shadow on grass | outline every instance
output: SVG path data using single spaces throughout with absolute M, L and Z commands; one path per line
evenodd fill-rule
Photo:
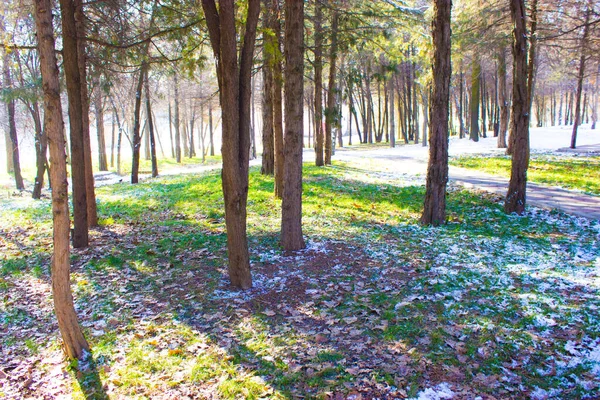
M 102 383 L 98 369 L 97 363 L 94 359 L 92 354 L 88 354 L 88 361 L 84 362 L 85 363 L 80 362 L 75 370 L 75 375 L 79 385 L 81 392 L 85 399 L 90 400 L 108 400 L 109 398 Z

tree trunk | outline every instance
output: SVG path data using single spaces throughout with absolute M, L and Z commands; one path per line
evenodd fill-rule
M 73 189 L 74 227 L 73 238 L 73 246 L 77 248 L 88 247 L 88 240 L 87 202 L 86 191 L 85 160 L 84 138 L 83 127 L 82 84 L 78 61 L 77 34 L 74 15 L 75 8 L 72 0 L 60 0 L 60 4 L 63 35 L 63 62 L 68 96 L 71 145 L 71 166 Z
M 89 346 L 83 335 L 78 323 L 73 301 L 70 285 L 70 262 L 69 233 L 70 227 L 68 203 L 68 187 L 64 135 L 60 95 L 59 76 L 55 51 L 52 20 L 52 3 L 48 0 L 35 0 L 35 14 L 42 81 L 44 96 L 44 130 L 47 134 L 50 148 L 53 222 L 53 252 L 51 272 L 52 288 L 55 311 L 66 354 L 70 359 L 82 359 L 89 350 Z
M 476 142 L 479 141 L 479 114 L 480 92 L 480 88 L 481 66 L 479 59 L 475 57 L 472 63 L 471 93 L 470 106 L 471 119 L 470 128 L 470 139 Z
M 111 143 L 110 164 L 110 168 L 114 168 L 115 154 L 116 133 L 116 127 L 115 123 L 116 117 L 115 113 L 113 111 L 113 114 L 111 122 Z
M 583 86 L 583 82 L 585 74 L 585 64 L 587 52 L 589 32 L 589 22 L 594 0 L 588 0 L 585 15 L 585 22 L 583 35 L 581 43 L 581 53 L 579 63 L 577 86 L 575 104 L 575 115 L 570 146 L 570 148 L 575 149 L 576 147 L 576 143 L 578 127 L 580 125 L 581 117 L 581 99 Z
M 322 6 L 315 0 L 315 22 L 314 20 L 315 30 L 314 67 L 315 79 L 315 153 L 315 166 L 324 166 L 324 136 L 322 120 L 323 114 L 323 107 L 322 103 L 323 95 L 323 89 L 322 72 L 323 68 L 322 61 L 323 44 L 322 13 Z
M 282 68 L 281 43 L 280 0 L 272 0 L 272 8 L 273 12 L 271 22 L 271 28 L 274 34 L 272 45 L 275 53 L 272 61 L 273 81 L 272 90 L 273 88 L 273 122 L 274 144 L 274 195 L 278 198 L 282 198 L 284 187 L 284 143 L 283 120 L 283 101 L 282 97 L 283 81 Z
M 103 101 L 102 96 L 102 91 L 99 85 L 97 85 L 95 94 L 94 99 L 94 104 L 96 124 L 96 128 L 98 141 L 99 165 L 99 171 L 108 171 L 108 165 L 107 160 L 105 140 L 104 119 Z
M 175 151 L 174 141 L 173 132 L 173 120 L 171 102 L 169 97 L 168 104 L 168 112 L 169 132 L 170 136 L 171 150 L 172 158 L 176 158 Z
M 299 250 L 306 246 L 302 235 L 302 152 L 303 130 L 303 102 L 298 100 L 303 98 L 303 79 L 304 47 L 303 42 L 304 2 L 295 0 L 285 0 L 285 17 L 286 21 L 285 30 L 285 130 L 285 182 L 282 205 L 281 243 L 284 250 L 292 251 Z
M 179 113 L 180 109 L 179 104 L 179 89 L 178 74 L 175 70 L 174 79 L 174 120 L 175 142 L 175 156 L 177 164 L 182 162 L 181 142 L 180 121 L 180 117 Z
M 500 122 L 497 143 L 497 148 L 507 148 L 506 140 L 506 136 L 508 128 L 509 118 L 509 105 L 507 89 L 507 74 L 506 51 L 503 45 L 499 50 L 498 57 L 499 62 L 498 66 L 499 86 L 500 118 Z
M 514 136 L 513 143 L 511 177 L 504 207 L 506 213 L 514 213 L 521 214 L 525 211 L 526 199 L 527 172 L 529 160 L 529 114 L 527 49 L 526 11 L 524 0 L 511 0 L 510 5 L 512 21 L 514 27 L 513 38 L 513 63 L 514 67 L 513 76 L 512 111 L 513 118 L 512 120 L 513 126 L 511 131 Z
M 324 161 L 325 165 L 331 165 L 332 161 L 332 134 L 333 128 L 337 126 L 336 91 L 336 67 L 337 57 L 338 35 L 338 24 L 339 16 L 337 11 L 334 8 L 332 17 L 331 32 L 330 63 L 329 73 L 328 92 L 326 118 L 326 127 L 324 149 Z
M 214 144 L 214 130 L 212 114 L 212 104 L 209 104 L 209 138 L 210 152 L 210 156 L 214 156 L 215 155 Z
M 249 0 L 243 43 L 240 47 L 242 53 L 238 57 L 234 0 L 220 0 L 218 12 L 214 0 L 201 0 L 213 50 L 216 59 L 219 93 L 222 112 L 222 155 L 223 159 L 222 180 L 225 209 L 229 266 L 229 275 L 232 285 L 246 290 L 252 286 L 246 230 L 246 213 L 248 189 L 249 155 L 250 140 L 249 136 L 250 118 L 250 88 L 253 56 L 257 25 L 260 9 L 260 0 Z
M 273 121 L 273 89 L 272 54 L 265 48 L 263 51 L 263 62 L 262 75 L 263 79 L 262 102 L 262 137 L 263 149 L 261 173 L 265 175 L 274 175 L 274 144 Z M 271 12 L 270 0 L 264 0 L 265 4 L 265 13 L 263 16 L 264 22 L 267 28 L 272 17 Z M 267 30 L 263 30 L 263 41 L 266 45 L 272 39 Z
M 459 83 L 459 96 L 458 107 L 459 127 L 460 131 L 459 134 L 460 139 L 464 138 L 465 134 L 464 115 L 464 78 L 463 65 L 462 60 L 460 64 Z
M 9 126 L 8 133 L 9 131 L 10 145 L 6 148 L 11 150 L 9 160 L 12 160 L 12 168 L 8 168 L 14 173 L 16 188 L 19 190 L 24 190 L 25 188 L 22 176 L 20 164 L 19 149 L 17 133 L 15 117 L 15 102 L 14 98 L 9 98 L 6 102 L 7 111 Z M 13 88 L 12 79 L 9 66 L 9 53 L 5 51 L 4 58 L 4 68 L 3 72 L 4 78 L 4 88 Z
M 44 185 L 44 175 L 46 171 L 48 163 L 46 155 L 48 145 L 46 132 L 43 130 L 38 101 L 34 101 L 31 105 L 30 110 L 34 122 L 35 130 L 36 165 L 36 176 L 32 196 L 35 199 L 40 199 L 42 190 Z
M 140 69 L 135 93 L 134 114 L 133 130 L 132 153 L 132 159 L 131 184 L 137 184 L 139 180 L 139 165 L 141 141 L 140 132 L 140 119 L 142 94 L 144 78 L 148 68 L 147 63 L 143 63 Z
M 423 115 L 424 117 L 423 132 L 422 147 L 426 147 L 428 143 L 428 134 L 427 136 L 429 125 L 429 97 L 427 92 L 431 90 L 427 88 L 424 88 L 422 95 L 423 103 Z
M 74 0 L 75 12 L 74 17 L 77 34 L 78 67 L 80 76 L 81 88 L 81 104 L 82 108 L 83 136 L 85 171 L 85 183 L 88 227 L 94 227 L 98 226 L 98 220 L 92 159 L 90 135 L 90 123 L 89 119 L 90 109 L 90 105 L 87 81 L 87 64 L 85 19 L 82 0 Z
M 433 86 L 430 110 L 431 117 L 430 152 L 427 175 L 426 191 L 424 205 L 424 209 L 421 219 L 422 224 L 437 226 L 446 222 L 446 187 L 448 179 L 448 137 L 449 99 L 451 68 L 451 0 L 434 0 L 434 16 L 432 24 L 432 31 L 434 48 L 433 69 Z
M 395 98 L 394 81 L 394 77 L 392 76 L 389 81 L 389 100 L 390 104 L 389 105 L 390 121 L 389 144 L 392 149 L 396 146 L 396 134 L 395 111 Z
M 158 177 L 158 169 L 156 151 L 155 138 L 154 125 L 152 117 L 152 110 L 151 106 L 149 84 L 148 74 L 146 71 L 145 82 L 145 87 L 146 113 L 148 117 L 148 130 L 150 146 L 151 157 L 152 171 L 152 177 Z

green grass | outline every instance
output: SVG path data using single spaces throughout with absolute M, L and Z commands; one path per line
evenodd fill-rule
M 217 171 L 194 175 L 163 177 L 134 186 L 125 183 L 97 188 L 101 228 L 92 232 L 93 247 L 73 254 L 72 287 L 82 324 L 93 349 L 95 368 L 82 374 L 72 371 L 73 398 L 94 398 L 103 385 L 110 387 L 111 397 L 149 398 L 186 389 L 198 397 L 208 393 L 216 398 L 325 398 L 334 391 L 346 394 L 357 388 L 380 398 L 415 396 L 431 384 L 431 376 L 439 376 L 482 396 L 491 393 L 510 398 L 510 393 L 495 392 L 477 379 L 510 371 L 516 383 L 505 384 L 511 390 L 559 389 L 564 396 L 580 397 L 587 391 L 579 385 L 566 385 L 570 375 L 587 376 L 595 365 L 574 365 L 558 369 L 555 377 L 538 375 L 552 360 L 567 361 L 566 342 L 588 343 L 600 337 L 598 287 L 572 284 L 572 276 L 591 276 L 596 260 L 580 256 L 597 252 L 597 227 L 556 213 L 519 217 L 502 213 L 502 207 L 490 197 L 450 188 L 448 196 L 448 225 L 425 228 L 418 223 L 424 196 L 423 186 L 399 187 L 385 180 L 362 179 L 371 172 L 337 164 L 328 168 L 304 167 L 303 228 L 310 250 L 289 255 L 279 248 L 280 201 L 273 197 L 273 180 L 251 168 L 248 207 L 248 234 L 256 289 L 246 294 L 231 293 L 226 286 L 226 240 L 220 177 Z M 57 342 L 44 329 L 54 320 L 48 293 L 40 300 L 24 289 L 49 282 L 51 223 L 46 200 L 27 206 L 7 206 L 0 208 L 0 227 L 8 234 L 0 264 L 0 329 L 11 328 L 0 342 L 20 357 L 43 357 L 59 349 Z M 556 321 L 556 327 L 535 325 L 539 315 Z M 454 379 L 450 373 L 458 368 L 465 375 Z M 315 250 L 320 244 L 329 246 L 325 253 Z M 32 337 L 35 328 L 45 333 Z
M 528 171 L 528 180 L 531 182 L 580 190 L 584 192 L 600 196 L 600 157 L 561 157 L 532 155 Z M 459 167 L 478 170 L 488 173 L 510 178 L 511 160 L 508 156 L 494 157 L 463 156 L 450 160 L 450 164 Z

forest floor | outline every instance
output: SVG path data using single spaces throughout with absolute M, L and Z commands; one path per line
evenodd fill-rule
M 91 247 L 74 251 L 72 280 L 77 309 L 92 350 L 92 360 L 70 364 L 64 362 L 52 305 L 49 271 L 51 244 L 50 200 L 32 201 L 25 194 L 0 201 L 0 398 L 249 398 L 416 399 L 596 398 L 600 396 L 600 221 L 532 207 L 522 217 L 502 213 L 502 197 L 449 184 L 448 224 L 435 228 L 421 226 L 418 221 L 424 197 L 424 174 L 404 170 L 403 162 L 382 157 L 358 163 L 338 162 L 324 169 L 305 165 L 304 228 L 308 248 L 298 252 L 283 252 L 278 245 L 281 203 L 272 197 L 273 181 L 251 168 L 248 227 L 254 285 L 248 292 L 231 289 L 227 278 L 224 218 L 218 171 L 166 176 L 134 186 L 124 183 L 100 187 L 97 194 L 101 226 L 91 232 Z

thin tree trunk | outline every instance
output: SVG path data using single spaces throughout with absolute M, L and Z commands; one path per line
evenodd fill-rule
M 281 235 L 281 243 L 284 250 L 292 251 L 299 250 L 306 246 L 302 235 L 302 152 L 303 130 L 303 103 L 298 100 L 303 98 L 303 77 L 304 49 L 303 42 L 304 2 L 295 0 L 285 0 L 285 17 L 286 21 L 285 32 L 285 117 L 286 124 L 285 141 L 285 185 L 283 191 Z
M 111 143 L 110 164 L 110 168 L 114 168 L 115 154 L 116 133 L 116 128 L 115 121 L 116 119 L 114 111 L 111 123 Z
M 34 122 L 35 130 L 36 163 L 36 176 L 32 196 L 35 199 L 40 199 L 42 190 L 44 185 L 44 175 L 46 171 L 48 163 L 46 155 L 48 144 L 46 132 L 43 130 L 40 112 L 38 102 L 34 101 L 31 105 L 30 110 Z
M 585 22 L 583 35 L 581 43 L 581 53 L 579 62 L 577 86 L 575 104 L 575 115 L 571 139 L 570 148 L 575 149 L 576 147 L 576 143 L 578 127 L 580 125 L 581 117 L 581 99 L 583 87 L 583 82 L 585 74 L 585 64 L 587 52 L 589 32 L 589 22 L 594 0 L 588 0 L 585 15 Z
M 14 174 L 16 187 L 19 190 L 24 190 L 25 188 L 22 176 L 20 163 L 19 148 L 15 117 L 15 100 L 11 97 L 6 103 L 9 126 L 8 133 L 9 131 L 10 145 L 6 147 L 11 150 L 9 159 L 12 160 L 12 168 L 10 168 Z M 9 53 L 5 51 L 4 58 L 4 84 L 5 88 L 12 88 L 13 84 L 9 66 Z
M 150 145 L 151 158 L 152 170 L 152 177 L 157 177 L 159 173 L 158 170 L 156 151 L 155 138 L 154 125 L 152 117 L 152 110 L 151 106 L 148 74 L 146 71 L 145 82 L 145 89 L 146 111 L 147 116 L 148 120 L 148 133 Z
M 98 84 L 96 87 L 96 92 L 94 96 L 94 107 L 96 123 L 96 128 L 98 143 L 99 165 L 99 171 L 108 171 L 108 165 L 107 160 L 105 140 L 104 117 L 103 103 L 102 94 L 102 90 Z
M 479 59 L 475 57 L 472 63 L 471 93 L 470 106 L 471 117 L 470 130 L 470 139 L 476 142 L 479 141 L 479 114 L 480 92 L 481 65 Z
M 497 144 L 497 148 L 507 148 L 506 137 L 509 120 L 509 103 L 507 89 L 507 74 L 506 51 L 503 45 L 499 50 L 498 59 L 499 60 L 498 67 L 499 83 L 500 121 Z
M 446 187 L 448 179 L 448 137 L 449 99 L 451 68 L 451 0 L 434 0 L 434 18 L 432 24 L 434 50 L 433 65 L 433 86 L 430 111 L 431 115 L 431 121 L 430 152 L 427 175 L 426 191 L 423 212 L 420 223 L 435 226 L 446 223 Z
M 139 180 L 139 165 L 141 141 L 140 130 L 140 121 L 142 93 L 145 74 L 148 68 L 147 63 L 143 63 L 140 69 L 135 93 L 134 114 L 133 130 L 132 151 L 132 159 L 131 184 L 137 184 Z
M 282 198 L 284 187 L 284 162 L 285 158 L 284 147 L 283 116 L 283 100 L 282 96 L 283 82 L 281 54 L 281 35 L 280 8 L 280 0 L 272 0 L 272 8 L 274 12 L 271 21 L 271 28 L 274 34 L 273 41 L 273 46 L 275 53 L 272 65 L 273 69 L 273 121 L 274 143 L 274 195 L 278 198 Z
M 214 130 L 212 114 L 212 104 L 209 104 L 209 138 L 210 152 L 210 156 L 214 156 L 215 155 L 214 144 Z
M 172 158 L 176 158 L 175 151 L 174 141 L 173 132 L 173 120 L 171 102 L 169 97 L 168 104 L 168 111 L 169 131 L 170 136 L 171 150 Z
M 513 72 L 512 119 L 513 127 L 511 131 L 514 136 L 513 144 L 511 177 L 504 207 L 506 213 L 514 213 L 521 214 L 525 211 L 526 199 L 527 172 L 529 160 L 529 109 L 528 86 L 527 44 L 526 11 L 524 0 L 511 0 L 510 5 L 512 21 L 514 29 L 513 36 Z
M 50 147 L 53 225 L 53 251 L 51 275 L 53 298 L 55 311 L 66 354 L 70 359 L 82 359 L 90 348 L 79 326 L 70 286 L 70 260 L 69 237 L 70 226 L 68 202 L 68 190 L 64 134 L 60 95 L 59 76 L 55 51 L 52 18 L 52 3 L 48 0 L 35 0 L 35 15 L 40 63 L 44 95 L 44 130 L 48 137 Z
M 179 106 L 179 89 L 178 74 L 175 70 L 174 79 L 174 120 L 175 142 L 175 156 L 177 164 L 182 162 L 181 141 Z
M 338 26 L 339 16 L 337 10 L 333 10 L 331 29 L 330 64 L 329 73 L 328 92 L 326 118 L 326 127 L 324 149 L 324 165 L 331 165 L 332 161 L 332 132 L 336 124 L 337 117 L 336 102 L 336 70 L 338 37 Z
M 314 23 L 315 27 L 314 71 L 315 75 L 315 146 L 315 166 L 324 166 L 324 136 L 322 120 L 323 114 L 323 107 L 322 103 L 323 95 L 323 89 L 322 72 L 323 68 L 322 61 L 323 44 L 322 13 L 322 6 L 315 0 L 315 19 Z
M 394 106 L 395 100 L 394 79 L 393 75 L 389 81 L 389 100 L 390 104 L 389 105 L 390 121 L 389 144 L 392 149 L 396 146 L 396 133 L 395 114 L 395 110 Z

